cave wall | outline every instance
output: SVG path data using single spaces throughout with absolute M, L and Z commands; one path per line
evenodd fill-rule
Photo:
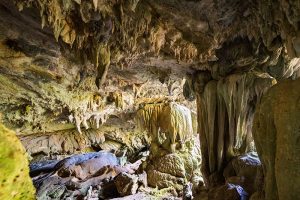
M 47 157 L 53 155 L 60 155 L 104 149 L 109 150 L 118 150 L 127 147 L 129 155 L 135 155 L 136 151 L 146 148 L 149 144 L 148 136 L 142 132 L 136 130 L 135 114 L 140 104 L 161 99 L 172 100 L 179 102 L 191 108 L 194 103 L 187 102 L 181 93 L 185 72 L 174 59 L 165 60 L 163 65 L 160 58 L 155 57 L 145 58 L 132 62 L 130 67 L 125 68 L 121 64 L 109 66 L 107 79 L 99 90 L 97 86 L 98 72 L 99 68 L 93 62 L 76 52 L 75 47 L 71 48 L 65 45 L 63 40 L 58 41 L 50 26 L 42 26 L 43 21 L 37 8 L 24 8 L 22 12 L 18 11 L 17 6 L 10 1 L 1 0 L 0 27 L 0 90 L 1 94 L 0 111 L 3 115 L 2 121 L 5 125 L 14 130 L 24 145 L 28 153 L 33 157 Z M 105 53 L 104 49 L 98 51 Z M 104 58 L 100 56 L 101 63 Z
M 300 80 L 298 79 L 294 81 L 288 80 L 282 82 L 270 89 L 262 99 L 256 110 L 253 127 L 253 134 L 258 153 L 263 164 L 265 199 L 296 199 L 300 197 L 298 196 L 300 176 L 299 178 L 299 126 L 300 111 L 299 100 L 300 90 L 299 86 Z

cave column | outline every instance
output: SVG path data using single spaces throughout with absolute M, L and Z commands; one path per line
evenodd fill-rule
M 233 74 L 218 80 L 211 80 L 210 75 L 206 73 L 200 73 L 195 76 L 194 88 L 196 93 L 197 100 L 198 120 L 202 158 L 202 172 L 208 187 L 213 187 L 225 183 L 225 178 L 223 174 L 224 170 L 228 164 L 233 158 L 251 151 L 255 150 L 251 129 L 255 108 L 263 93 L 274 84 L 277 82 L 266 73 L 252 72 Z

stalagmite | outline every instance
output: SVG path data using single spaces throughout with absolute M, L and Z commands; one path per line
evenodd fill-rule
M 95 66 L 99 67 L 98 68 L 97 71 L 96 84 L 99 89 L 104 82 L 106 78 L 108 72 L 108 68 L 110 64 L 110 52 L 109 47 L 103 46 L 101 45 L 97 48 L 96 53 L 96 62 Z

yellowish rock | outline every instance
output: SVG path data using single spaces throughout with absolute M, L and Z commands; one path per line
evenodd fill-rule
M 24 149 L 21 143 L 16 136 L 14 132 L 11 131 L 1 124 L 0 125 L 0 199 L 7 200 L 13 199 L 15 200 L 22 199 L 27 200 L 34 199 L 35 190 L 32 184 L 32 182 L 29 176 L 28 160 Z
M 300 181 L 300 149 L 299 147 L 300 141 L 299 137 L 300 129 L 299 121 L 300 117 L 300 78 L 294 81 L 290 80 L 282 81 L 268 91 L 263 97 L 261 102 L 257 108 L 255 115 L 253 127 L 253 134 L 258 154 L 262 162 L 264 173 L 264 185 L 265 199 L 276 200 L 290 200 L 299 199 Z

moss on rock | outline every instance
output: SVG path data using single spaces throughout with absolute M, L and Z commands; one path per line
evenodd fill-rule
M 0 125 L 0 199 L 7 200 L 14 199 L 22 199 L 27 200 L 34 199 L 35 190 L 30 179 L 29 174 L 28 162 L 25 151 L 21 143 L 16 136 L 14 132 L 11 131 L 1 124 Z

